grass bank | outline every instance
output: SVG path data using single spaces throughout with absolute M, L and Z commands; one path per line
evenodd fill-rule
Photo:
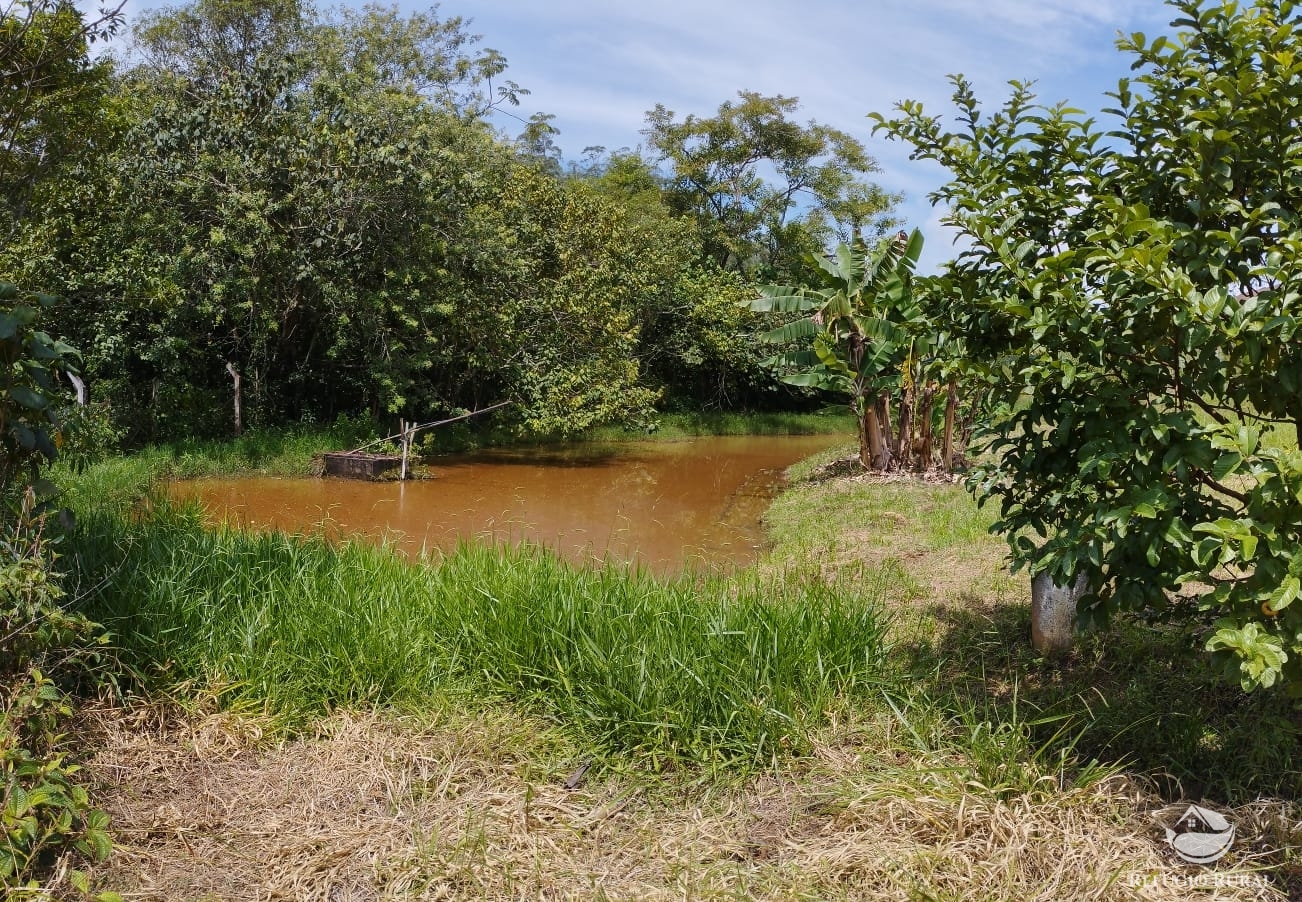
M 661 579 L 621 568 L 577 569 L 533 549 L 503 554 L 469 547 L 438 561 L 413 562 L 382 548 L 203 528 L 194 512 L 160 505 L 142 519 L 87 508 L 68 551 L 94 615 L 116 630 L 122 657 L 154 703 L 90 713 L 83 732 L 99 750 L 89 768 L 102 781 L 122 852 L 101 874 L 142 898 L 336 897 L 750 899 L 1184 899 L 1201 869 L 1178 862 L 1161 838 L 1190 800 L 1213 805 L 1236 824 L 1236 846 L 1218 866 L 1217 898 L 1282 900 L 1301 888 L 1298 717 L 1287 698 L 1223 686 L 1204 664 L 1197 631 L 1119 621 L 1052 663 L 1030 651 L 1025 587 L 1003 569 L 1003 546 L 960 485 L 875 480 L 856 475 L 831 452 L 794 470 L 792 486 L 768 512 L 774 548 L 755 570 L 728 578 Z M 104 500 L 108 478 L 83 496 Z
M 357 447 L 375 435 L 372 426 L 360 422 L 342 422 L 333 427 L 300 427 L 251 431 L 238 438 L 205 440 L 191 439 L 147 447 L 124 454 L 109 457 L 75 470 L 61 463 L 51 469 L 50 478 L 64 490 L 64 503 L 75 510 L 85 511 L 109 502 L 112 507 L 128 504 L 144 495 L 154 481 L 165 479 L 186 479 L 243 474 L 278 476 L 307 476 L 313 471 L 313 457 L 323 452 Z
M 612 427 L 602 427 L 587 431 L 582 438 L 593 440 L 677 440 L 706 436 L 736 436 L 854 434 L 856 427 L 853 417 L 841 408 L 809 413 L 770 412 L 766 413 L 695 412 L 672 412 L 659 415 L 654 428 L 650 432 Z
M 198 512 L 159 503 L 147 517 L 132 520 L 114 512 L 83 515 L 76 542 L 74 589 L 90 596 L 88 613 L 115 633 L 124 661 L 153 689 L 172 692 L 179 684 L 223 693 L 234 706 L 262 709 L 300 727 L 337 709 L 377 706 L 417 709 L 436 695 L 509 700 L 581 733 L 596 751 L 669 761 L 755 765 L 809 746 L 810 733 L 837 709 L 879 690 L 885 655 L 881 581 L 855 584 L 852 591 L 817 580 L 689 577 L 663 580 L 623 567 L 576 568 L 537 548 L 512 550 L 466 546 L 435 561 L 412 561 L 395 549 L 205 527 Z
M 889 480 L 856 474 L 841 462 L 853 451 L 845 446 L 812 458 L 792 469 L 792 486 L 772 507 L 767 518 L 775 546 L 765 566 L 786 571 L 819 572 L 829 581 L 871 579 L 885 570 L 898 571 L 900 589 L 892 597 L 893 664 L 906 676 L 915 707 L 936 709 L 998 731 L 1013 725 L 1026 731 L 1030 745 L 1083 761 L 1101 761 L 1143 778 L 1170 799 L 1193 797 L 1240 805 L 1264 796 L 1296 797 L 1302 793 L 1302 716 L 1283 692 L 1244 694 L 1238 686 L 1224 682 L 1203 651 L 1210 624 L 1159 624 L 1119 614 L 1109 628 L 1082 636 L 1069 656 L 1047 661 L 1030 647 L 1029 578 L 1010 576 L 1004 564 L 1005 542 L 987 532 L 994 512 L 978 508 L 961 484 Z

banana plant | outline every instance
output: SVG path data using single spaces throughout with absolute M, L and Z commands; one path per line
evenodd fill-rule
M 832 255 L 816 257 L 818 284 L 805 286 L 762 285 L 759 297 L 747 303 L 752 311 L 801 316 L 762 335 L 761 340 L 782 349 L 766 362 L 788 384 L 815 388 L 847 396 L 859 426 L 860 462 L 868 469 L 887 470 L 909 452 L 904 446 L 913 412 L 909 375 L 929 340 L 924 315 L 913 294 L 913 272 L 924 242 L 920 231 L 902 232 L 873 253 L 860 244 L 838 246 Z M 892 445 L 890 389 L 904 385 L 900 439 Z

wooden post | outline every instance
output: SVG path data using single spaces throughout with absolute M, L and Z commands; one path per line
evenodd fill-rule
M 406 481 L 408 474 L 408 460 L 411 436 L 409 425 L 406 420 L 400 420 L 400 430 L 402 434 L 402 459 L 400 481 Z

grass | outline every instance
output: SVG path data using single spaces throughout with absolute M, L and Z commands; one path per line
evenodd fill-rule
M 773 548 L 756 571 L 733 577 L 658 578 L 626 568 L 576 569 L 535 548 L 511 552 L 467 547 L 441 561 L 412 562 L 392 549 L 205 528 L 196 513 L 163 505 L 145 518 L 129 516 L 123 502 L 147 484 L 153 462 L 137 457 L 92 468 L 70 495 L 87 506 L 73 547 L 81 586 L 100 585 L 89 612 L 121 636 L 127 661 L 154 686 L 223 687 L 232 703 L 265 707 L 300 725 L 338 708 L 376 705 L 415 708 L 437 693 L 508 699 L 577 729 L 605 753 L 702 762 L 769 762 L 775 754 L 804 749 L 831 711 L 850 705 L 879 705 L 886 687 L 910 721 L 985 722 L 996 732 L 1011 724 L 1043 753 L 1126 765 L 1172 798 L 1190 794 L 1234 804 L 1260 795 L 1302 793 L 1302 723 L 1282 693 L 1243 694 L 1210 672 L 1198 626 L 1155 626 L 1120 617 L 1108 630 L 1083 637 L 1068 660 L 1047 663 L 1030 649 L 1025 587 L 1004 568 L 1002 541 L 988 534 L 989 513 L 978 509 L 960 486 L 831 476 L 848 447 L 826 453 L 793 469 L 794 488 L 775 501 L 767 516 Z
M 854 434 L 856 428 L 854 418 L 841 407 L 808 413 L 786 412 L 732 412 L 718 411 L 660 412 L 649 429 L 615 425 L 594 427 L 578 435 L 537 436 L 525 438 L 491 425 L 469 421 L 427 434 L 423 446 L 427 454 L 454 453 L 488 447 L 519 445 L 527 446 L 569 444 L 578 441 L 607 442 L 634 441 L 677 441 L 706 436 L 741 436 Z
M 1184 898 L 1188 888 L 1162 879 L 1193 875 L 1162 849 L 1160 824 L 1173 822 L 1177 800 L 1200 800 L 1228 814 L 1240 837 L 1215 874 L 1271 881 L 1221 889 L 1219 898 L 1280 899 L 1302 885 L 1297 849 L 1302 723 L 1288 698 L 1225 686 L 1207 668 L 1197 627 L 1175 628 L 1122 620 L 1082 639 L 1070 657 L 1047 662 L 1030 649 L 1026 585 L 1005 572 L 1003 545 L 960 485 L 873 480 L 837 463 L 848 447 L 801 464 L 767 517 L 774 548 L 755 570 L 729 578 L 659 579 L 628 568 L 576 569 L 534 549 L 505 552 L 466 547 L 441 559 L 412 562 L 385 548 L 203 528 L 194 511 L 159 505 L 146 514 L 85 507 L 67 558 L 94 592 L 92 614 L 116 630 L 122 654 L 152 698 L 172 697 L 193 708 L 184 718 L 157 707 L 110 711 L 89 728 L 104 750 L 91 769 L 113 787 L 108 803 L 128 850 L 110 871 L 151 898 L 327 897 L 340 886 L 366 893 L 471 898 L 929 899 Z M 112 486 L 143 486 L 147 465 L 127 463 L 85 474 L 80 499 L 113 500 Z
M 440 560 L 414 562 L 391 548 L 206 528 L 198 512 L 158 502 L 150 515 L 132 522 L 113 512 L 83 516 L 73 558 L 80 586 L 98 586 L 87 612 L 116 635 L 126 662 L 157 689 L 181 684 L 224 687 L 232 703 L 259 705 L 300 725 L 337 709 L 381 705 L 417 709 L 432 695 L 460 694 L 511 700 L 582 732 L 596 749 L 667 761 L 756 764 L 808 746 L 810 733 L 834 706 L 877 691 L 885 653 L 880 584 L 859 585 L 851 592 L 816 581 L 685 577 L 663 581 L 623 567 L 574 567 L 543 551 L 466 546 Z
M 1119 615 L 1108 629 L 1083 636 L 1067 659 L 1047 661 L 1030 648 L 1029 584 L 1007 573 L 1003 540 L 988 533 L 991 511 L 979 509 L 961 485 L 879 481 L 867 476 L 827 478 L 852 449 L 833 449 L 792 469 L 795 488 L 778 499 L 767 516 L 775 545 L 767 566 L 797 572 L 819 571 L 829 579 L 870 578 L 887 567 L 903 573 L 892 598 L 894 663 L 906 674 L 915 705 L 1002 729 L 1017 723 L 1032 745 L 1051 755 L 1065 751 L 1078 760 L 1124 765 L 1170 798 L 1195 797 L 1239 805 L 1260 796 L 1302 794 L 1302 721 L 1293 702 L 1281 692 L 1248 694 L 1218 678 L 1203 651 L 1204 625 L 1159 625 Z
M 359 422 L 344 421 L 333 427 L 303 427 L 252 431 L 239 438 L 212 440 L 191 439 L 146 447 L 127 454 L 103 459 L 75 471 L 62 463 L 53 467 L 49 477 L 64 489 L 64 503 L 75 510 L 87 510 L 106 501 L 117 505 L 128 504 L 143 496 L 153 482 L 165 479 L 185 479 L 242 474 L 278 476 L 306 476 L 312 472 L 314 456 L 326 451 L 354 448 L 373 437 L 371 427 Z
M 688 784 L 673 774 L 594 773 L 571 780 L 588 750 L 572 736 L 507 704 L 476 712 L 436 707 L 419 716 L 347 711 L 322 720 L 314 734 L 272 744 L 258 734 L 258 720 L 207 712 L 162 723 L 149 709 L 97 711 L 84 728 L 101 750 L 89 767 L 107 783 L 104 798 L 122 847 L 101 877 L 136 899 L 356 898 L 741 900 L 1060 899 L 1135 899 L 1129 881 L 1172 872 L 1145 830 L 1144 820 L 1156 813 L 1140 789 L 1115 778 L 1083 786 L 1062 783 L 1051 767 L 1022 774 L 1037 790 L 1003 798 L 968 783 L 962 756 L 948 752 L 897 754 L 913 740 L 890 713 L 843 723 L 808 755 L 750 781 Z M 1177 900 L 1185 891 L 1159 884 L 1142 899 Z M 1278 899 L 1275 894 L 1229 890 L 1220 899 Z
M 602 427 L 585 432 L 584 439 L 607 441 L 625 439 L 644 440 L 648 438 L 663 440 L 676 440 L 704 436 L 795 435 L 854 434 L 856 427 L 852 416 L 840 408 L 811 413 L 769 412 L 751 413 L 713 412 L 672 412 L 659 414 L 655 428 L 650 432 L 629 430 L 612 427 Z

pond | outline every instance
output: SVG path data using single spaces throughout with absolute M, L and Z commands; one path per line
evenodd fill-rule
M 430 478 L 401 483 L 322 479 L 237 478 L 176 482 L 174 496 L 199 499 L 213 518 L 252 527 L 390 539 L 406 550 L 447 549 L 464 540 L 541 543 L 578 562 L 602 557 L 641 564 L 656 572 L 673 572 L 686 567 L 744 565 L 754 561 L 765 540 L 761 516 L 780 487 L 786 466 L 847 439 L 843 436 L 707 437 L 677 442 L 633 442 L 503 450 L 436 459 L 427 471 Z

